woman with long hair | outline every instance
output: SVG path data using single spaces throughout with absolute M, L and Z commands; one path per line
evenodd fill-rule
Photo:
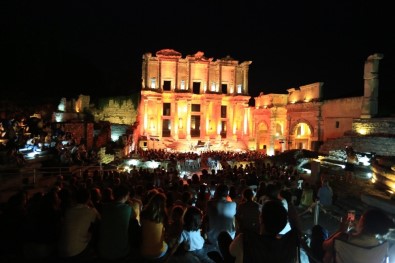
M 141 255 L 143 259 L 155 261 L 160 261 L 165 258 L 168 250 L 168 245 L 165 240 L 165 227 L 168 221 L 168 218 L 166 206 L 166 196 L 162 193 L 158 192 L 152 196 L 144 207 L 140 215 L 141 225 L 141 233 L 142 241 L 140 249 Z

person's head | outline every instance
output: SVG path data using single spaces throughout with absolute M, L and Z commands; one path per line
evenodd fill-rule
M 108 187 L 107 187 L 103 189 L 102 194 L 102 202 L 110 202 L 114 200 L 113 192 L 112 188 Z
M 183 206 L 179 205 L 176 205 L 172 207 L 171 212 L 171 221 L 174 222 L 180 222 L 182 219 L 184 212 L 184 210 Z
M 183 203 L 189 205 L 192 203 L 193 196 L 191 192 L 187 190 L 183 192 L 181 198 Z
M 244 199 L 250 201 L 253 199 L 254 195 L 253 191 L 251 190 L 253 189 L 247 188 L 243 191 L 243 193 L 242 194 Z
M 216 199 L 225 198 L 227 197 L 229 193 L 229 189 L 227 185 L 223 184 L 219 184 L 216 188 L 214 198 Z
M 229 188 L 228 196 L 229 194 L 229 196 L 232 200 L 236 199 L 238 195 L 236 187 L 233 185 L 232 184 Z
M 143 219 L 156 222 L 157 223 L 163 223 L 168 220 L 167 219 L 166 200 L 166 195 L 162 193 L 158 192 L 152 196 L 148 202 L 144 207 L 141 213 L 140 218 Z
M 266 186 L 266 194 L 269 198 L 273 200 L 277 200 L 280 191 L 280 187 L 275 183 L 271 183 Z
M 129 197 L 129 188 L 125 185 L 122 184 L 114 188 L 113 190 L 114 200 L 116 201 L 120 201 L 125 199 Z
M 89 190 L 83 187 L 82 187 L 78 189 L 75 194 L 75 201 L 79 204 L 84 204 L 89 203 L 87 202 L 91 200 L 91 194 Z
M 192 206 L 190 207 L 188 207 L 183 217 L 183 221 L 184 229 L 187 231 L 197 231 L 200 229 L 202 221 L 202 216 L 203 216 L 201 211 L 199 208 Z
M 100 188 L 96 187 L 91 189 L 91 198 L 94 203 L 101 202 L 102 196 L 102 194 Z
M 388 233 L 389 229 L 394 227 L 394 223 L 385 212 L 377 208 L 372 208 L 363 213 L 359 221 L 357 229 L 360 233 L 361 233 L 373 235 L 379 234 L 377 235 L 384 235 Z
M 291 204 L 292 202 L 292 193 L 288 190 L 282 189 L 281 191 L 280 189 L 279 195 L 280 199 L 282 198 L 286 200 L 288 204 Z
M 142 201 L 143 203 L 143 205 L 149 204 L 148 203 L 152 198 L 152 197 L 158 193 L 160 192 L 156 189 L 152 189 L 148 191 Z
M 194 173 L 192 176 L 192 183 L 195 184 L 199 184 L 200 179 L 198 175 L 199 174 Z
M 271 236 L 275 236 L 286 226 L 288 218 L 287 216 L 287 212 L 280 200 L 270 200 L 265 202 L 262 208 L 260 219 L 262 227 L 263 234 L 266 234 Z
M 207 189 L 207 185 L 205 184 L 200 184 L 199 187 L 199 193 L 206 193 Z
M 326 179 L 322 179 L 321 182 L 321 186 L 325 186 L 323 187 L 329 186 L 329 181 Z

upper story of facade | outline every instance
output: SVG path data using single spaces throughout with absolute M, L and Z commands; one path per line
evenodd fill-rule
M 251 61 L 247 61 L 240 63 L 229 56 L 222 59 L 213 60 L 213 58 L 206 58 L 203 52 L 198 52 L 193 55 L 187 55 L 184 59 L 180 53 L 172 49 L 164 49 L 157 52 L 155 57 L 150 53 L 143 54 L 142 71 L 142 89 L 160 92 L 174 92 L 198 94 L 215 94 L 238 95 L 248 95 L 248 72 Z

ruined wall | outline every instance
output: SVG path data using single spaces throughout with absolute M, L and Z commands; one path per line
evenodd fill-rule
M 391 135 L 395 136 L 395 118 L 379 118 L 375 119 L 355 119 L 353 122 L 352 126 L 352 130 L 356 133 L 363 135 L 382 135 L 386 136 Z
M 337 139 L 329 140 L 321 147 L 320 152 L 327 154 L 330 150 L 343 149 L 345 146 L 350 145 L 358 152 L 373 152 L 378 155 L 387 156 L 395 156 L 395 118 L 378 118 L 376 119 L 354 119 L 352 126 L 352 132 L 350 136 L 345 136 Z
M 334 150 L 345 149 L 346 146 L 351 145 L 355 151 L 360 152 L 372 152 L 377 155 L 386 156 L 395 156 L 395 137 L 358 136 L 348 136 L 326 141 L 324 145 L 322 145 L 319 152 L 323 154 L 329 154 L 329 151 Z
M 79 122 L 71 122 L 69 123 L 63 123 L 64 131 L 66 133 L 68 132 L 72 134 L 72 136 L 75 140 L 77 145 L 81 143 L 83 139 L 84 141 L 85 139 L 87 150 L 92 149 L 93 145 L 94 125 L 93 123 Z
M 107 121 L 113 124 L 119 124 L 132 125 L 136 121 L 137 117 L 137 97 L 112 97 L 110 98 L 105 98 L 100 100 L 97 109 L 92 110 L 92 114 L 96 122 L 103 121 Z
M 287 90 L 288 92 L 288 99 L 289 103 L 307 102 L 314 101 L 318 101 L 322 99 L 322 91 L 323 83 L 321 82 L 317 82 L 311 84 L 300 86 L 299 89 L 292 88 Z
M 322 108 L 322 116 L 324 128 L 323 140 L 326 141 L 327 139 L 336 138 L 343 136 L 345 132 L 350 132 L 352 129 L 353 119 L 360 117 L 362 106 L 363 97 L 353 97 L 349 98 L 336 99 L 324 101 Z

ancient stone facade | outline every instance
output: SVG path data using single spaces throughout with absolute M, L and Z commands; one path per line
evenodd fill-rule
M 62 100 L 53 119 L 57 121 L 83 120 L 87 111 L 94 117 L 95 122 L 107 122 L 122 127 L 120 134 L 129 127 L 134 130 L 133 144 L 144 149 L 171 149 L 180 151 L 201 150 L 257 150 L 272 155 L 290 149 L 305 149 L 325 152 L 333 146 L 342 148 L 346 145 L 351 145 L 363 142 L 362 129 L 375 134 L 390 134 L 395 124 L 390 121 L 371 118 L 377 114 L 378 74 L 378 62 L 382 55 L 376 54 L 369 57 L 365 64 L 365 78 L 364 96 L 327 100 L 323 100 L 323 83 L 319 82 L 288 89 L 288 94 L 261 94 L 254 98 L 255 106 L 249 106 L 250 97 L 248 93 L 248 71 L 252 61 L 240 62 L 228 56 L 221 59 L 205 58 L 203 51 L 184 57 L 176 50 L 166 49 L 157 52 L 155 56 L 150 53 L 143 54 L 142 69 L 142 88 L 140 97 L 105 98 L 93 109 L 89 104 L 89 96 L 82 95 L 75 101 Z M 379 141 L 384 145 L 392 142 L 392 138 L 387 136 Z M 362 149 L 372 146 L 367 139 Z M 114 141 L 122 134 L 116 135 L 111 132 Z M 386 149 L 392 152 L 390 144 Z M 353 135 L 352 139 L 344 135 Z
M 221 148 L 226 147 L 225 143 L 233 143 L 232 147 L 243 149 L 247 148 L 246 144 L 250 137 L 252 129 L 252 123 L 249 119 L 251 115 L 248 103 L 249 99 L 248 92 L 248 72 L 250 61 L 240 63 L 230 57 L 223 58 L 215 61 L 211 58 L 205 58 L 203 52 L 198 52 L 194 55 L 183 58 L 177 51 L 166 49 L 157 52 L 155 57 L 150 52 L 143 55 L 141 102 L 139 106 L 139 124 L 136 137 L 153 138 L 152 142 L 143 142 L 143 146 L 150 148 L 167 148 L 172 143 L 171 147 L 180 150 L 191 150 L 202 141 L 214 148 Z
M 157 52 L 155 57 L 150 53 L 143 54 L 142 71 L 142 88 L 139 108 L 138 123 L 134 138 L 140 147 L 163 149 L 167 148 L 186 151 L 195 149 L 199 146 L 215 150 L 257 150 L 266 152 L 270 155 L 290 149 L 305 149 L 318 151 L 321 145 L 328 140 L 341 137 L 353 131 L 353 119 L 373 117 L 376 113 L 376 107 L 378 82 L 377 77 L 378 61 L 383 55 L 371 55 L 365 65 L 365 93 L 363 97 L 355 97 L 330 100 L 323 100 L 322 95 L 323 83 L 314 83 L 296 88 L 287 89 L 288 94 L 261 94 L 255 98 L 255 107 L 248 106 L 248 71 L 251 61 L 240 63 L 230 57 L 217 60 L 204 57 L 204 52 L 198 52 L 194 55 L 189 55 L 184 58 L 176 50 L 166 49 Z
M 106 98 L 101 99 L 98 105 L 93 109 L 91 111 L 94 117 L 95 121 L 107 121 L 111 123 L 116 124 L 129 125 L 134 123 L 137 119 L 137 107 L 138 103 L 137 98 L 127 97 L 112 97 Z

